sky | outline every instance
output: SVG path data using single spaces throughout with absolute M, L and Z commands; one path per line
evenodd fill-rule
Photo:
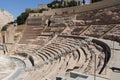
M 0 9 L 3 9 L 7 11 L 13 15 L 15 20 L 17 17 L 18 16 L 23 12 L 24 12 L 26 8 L 37 8 L 38 6 L 38 4 L 47 4 L 53 1 L 54 0 L 0 0 Z M 87 3 L 89 0 L 86 0 Z

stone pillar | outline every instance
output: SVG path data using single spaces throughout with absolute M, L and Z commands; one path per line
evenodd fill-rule
M 14 43 L 14 37 L 15 31 L 14 24 L 9 24 L 11 25 L 8 25 L 6 30 L 5 31 L 1 31 L 1 35 L 2 41 L 0 42 L 2 42 L 4 46 L 4 51 L 3 49 L 4 53 L 4 54 L 10 52 L 12 48 L 13 44 L 11 43 Z
M 6 41 L 6 31 L 1 31 L 1 43 L 5 43 Z
M 78 6 L 79 4 L 80 6 L 80 0 L 76 0 Z
M 6 33 L 5 37 L 6 35 L 6 42 L 9 43 L 14 43 L 14 38 L 15 30 L 14 25 L 10 25 L 7 30 Z
M 5 44 L 6 40 L 6 36 L 4 35 L 6 35 L 6 31 L 1 31 L 1 40 L 3 47 L 3 49 L 1 53 L 4 54 L 6 54 L 6 48 Z
M 80 3 L 82 2 L 78 1 L 78 5 L 82 4 Z

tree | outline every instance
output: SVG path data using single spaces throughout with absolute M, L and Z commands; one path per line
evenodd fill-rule
M 67 7 L 77 6 L 77 2 L 73 0 L 67 3 Z
M 47 11 L 49 9 L 46 9 L 42 8 L 44 9 L 39 9 L 39 11 L 37 12 L 42 13 L 43 11 Z
M 24 13 L 20 13 L 22 14 L 16 18 L 18 19 L 16 21 L 18 25 L 24 24 L 26 20 L 29 15 L 29 13 L 27 12 L 22 12 Z
M 54 1 L 46 5 L 49 7 L 52 8 L 62 8 L 62 2 L 57 0 L 54 0 Z
M 6 31 L 8 26 L 8 23 L 7 25 L 3 26 L 1 30 L 2 31 Z

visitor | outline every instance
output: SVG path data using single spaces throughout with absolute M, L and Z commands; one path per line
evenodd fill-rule
M 49 27 L 51 23 L 51 21 L 52 20 L 48 19 L 48 25 L 47 23 L 48 27 Z
M 83 5 L 86 3 L 85 0 L 83 0 Z

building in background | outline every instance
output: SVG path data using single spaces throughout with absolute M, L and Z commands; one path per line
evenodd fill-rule
M 73 1 L 77 2 L 77 5 L 80 5 L 81 1 L 79 0 L 62 0 L 62 5 L 68 5 L 69 2 Z
M 39 4 L 38 7 L 38 9 L 48 9 L 47 5 L 43 4 Z

